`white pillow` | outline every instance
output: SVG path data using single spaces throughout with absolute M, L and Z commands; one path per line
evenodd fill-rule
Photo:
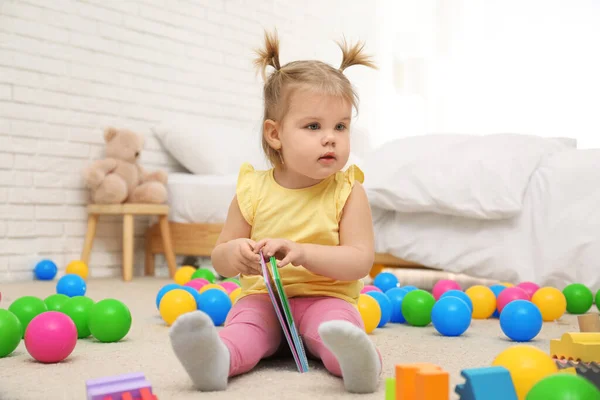
M 544 155 L 573 149 L 559 140 L 529 135 L 503 134 L 481 136 L 473 135 L 449 135 L 440 134 L 403 138 L 385 144 L 371 153 L 364 163 L 366 189 L 372 206 L 400 212 L 426 212 L 480 219 L 500 219 L 513 217 L 520 212 L 525 191 L 530 177 Z

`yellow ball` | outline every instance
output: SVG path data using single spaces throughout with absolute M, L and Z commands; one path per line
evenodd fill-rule
M 535 347 L 527 345 L 517 345 L 508 348 L 499 354 L 494 360 L 492 365 L 505 367 L 510 373 L 519 400 L 524 400 L 528 392 L 538 381 L 547 376 L 558 372 L 558 368 L 552 358 L 547 354 L 541 350 Z
M 182 289 L 174 289 L 167 292 L 160 301 L 159 310 L 160 314 L 163 319 L 169 326 L 173 324 L 178 317 L 186 313 L 197 310 L 197 304 L 193 296 L 188 292 Z
M 180 285 L 184 285 L 190 281 L 192 274 L 197 270 L 193 267 L 189 266 L 183 266 L 179 268 L 178 268 L 174 276 L 174 279 L 176 283 Z
M 486 319 L 492 316 L 496 308 L 496 298 L 493 292 L 489 287 L 481 285 L 476 285 L 466 289 L 465 294 L 472 300 L 473 306 L 472 319 Z
M 532 298 L 532 301 L 540 310 L 544 321 L 554 321 L 560 318 L 566 311 L 567 303 L 566 298 L 562 292 L 556 288 L 550 287 L 542 287 L 535 292 Z
M 506 287 L 514 287 L 515 285 L 511 283 L 507 282 L 501 282 L 500 284 Z
M 80 260 L 74 260 L 69 263 L 66 268 L 66 274 L 75 274 L 79 276 L 83 279 L 86 280 L 88 276 L 89 270 L 87 264 Z
M 221 290 L 225 293 L 228 294 L 227 290 L 220 285 L 218 284 L 206 284 L 199 289 L 199 293 L 202 293 L 210 289 L 217 289 Z
M 359 312 L 361 316 L 365 326 L 365 332 L 370 333 L 376 328 L 380 321 L 382 312 L 378 302 L 372 297 L 366 294 L 360 294 L 358 305 Z
M 232 303 L 233 305 L 241 293 L 241 287 L 239 287 L 235 289 L 229 294 L 229 296 Z

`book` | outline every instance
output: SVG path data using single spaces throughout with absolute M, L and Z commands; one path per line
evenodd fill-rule
M 304 373 L 309 370 L 308 363 L 301 336 L 299 334 L 295 324 L 287 296 L 285 292 L 282 284 L 275 257 L 271 257 L 268 264 L 267 264 L 261 251 L 260 256 L 262 272 L 269 295 L 282 329 L 291 351 L 299 372 Z

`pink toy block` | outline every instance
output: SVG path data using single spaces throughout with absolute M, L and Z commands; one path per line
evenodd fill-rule
M 139 372 L 114 376 L 91 379 L 86 381 L 87 395 L 87 400 L 120 400 L 130 398 L 136 399 L 143 398 L 148 398 L 148 394 L 152 395 L 152 388 L 150 382 L 146 380 L 144 374 Z M 151 398 L 155 398 L 153 395 Z

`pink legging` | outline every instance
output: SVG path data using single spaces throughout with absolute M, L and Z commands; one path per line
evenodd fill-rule
M 230 351 L 230 377 L 247 372 L 256 366 L 260 360 L 276 353 L 285 338 L 269 297 L 266 293 L 265 295 L 249 295 L 238 300 L 229 313 L 223 329 L 219 330 L 219 335 Z M 290 305 L 297 329 L 302 337 L 306 351 L 311 355 L 320 359 L 328 371 L 334 375 L 341 377 L 341 369 L 336 357 L 325 347 L 318 333 L 318 327 L 323 322 L 333 320 L 346 320 L 364 330 L 364 323 L 357 309 L 347 302 L 341 299 L 330 297 L 306 297 L 289 299 Z

